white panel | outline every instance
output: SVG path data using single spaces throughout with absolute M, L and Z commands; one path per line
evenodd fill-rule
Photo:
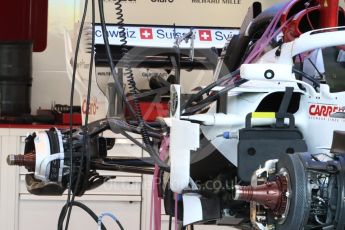
M 143 175 L 142 192 L 142 212 L 141 216 L 142 220 L 141 225 L 141 230 L 151 230 L 150 227 L 150 221 L 151 209 L 152 189 L 152 184 L 153 176 L 151 175 Z
M 120 176 L 113 179 L 112 179 L 102 185 L 101 186 L 91 190 L 86 191 L 85 195 L 124 195 L 128 196 L 132 195 L 139 196 L 141 195 L 141 177 L 126 177 Z M 20 178 L 19 191 L 22 194 L 29 194 L 26 188 L 25 180 L 25 176 L 21 174 Z M 106 175 L 108 174 L 99 173 L 102 175 Z M 67 193 L 67 189 L 65 193 L 66 195 Z
M 303 34 L 300 37 L 293 41 L 293 43 L 291 53 L 291 57 L 304 52 L 313 50 L 319 48 L 323 48 L 333 46 L 340 46 L 345 44 L 345 42 L 343 38 L 345 37 L 345 30 L 340 30 L 336 31 L 329 28 L 327 32 L 318 33 L 315 31 L 321 31 L 325 29 L 319 29 L 321 30 L 310 31 Z M 345 27 L 341 28 L 344 29 Z
M 203 220 L 203 213 L 201 201 L 199 196 L 194 194 L 184 194 L 183 197 L 183 211 L 184 209 L 183 216 L 183 224 L 186 225 L 192 224 Z
M 175 118 L 171 119 L 172 123 L 170 135 L 170 145 L 169 152 L 171 161 L 170 184 L 171 190 L 177 193 L 181 193 L 183 189 L 184 189 L 188 186 L 190 177 L 190 150 L 196 150 L 199 146 L 199 124 L 192 123 L 187 121 L 182 121 Z
M 40 107 L 43 109 L 50 109 L 54 101 L 58 104 L 69 104 L 71 84 L 69 80 L 66 72 L 62 71 L 58 72 L 52 71 L 40 71 L 33 73 L 33 78 L 31 96 L 31 108 L 32 114 L 36 114 L 37 109 Z M 81 104 L 79 95 L 75 92 L 74 101 L 74 105 L 80 106 Z
M 1 152 L 1 163 L 0 170 L 1 168 L 0 189 L 1 190 L 0 197 L 0 217 L 1 229 L 9 229 L 13 230 L 17 229 L 17 214 L 18 206 L 17 208 L 18 195 L 17 190 L 18 176 L 19 168 L 7 165 L 6 159 L 8 154 L 13 153 L 17 151 L 17 146 L 16 137 L 2 136 L 1 139 L 2 143 L 7 143 L 2 145 Z
M 292 71 L 292 65 L 288 64 L 272 64 L 274 63 L 267 64 L 263 64 L 259 63 L 261 64 L 245 64 L 241 65 L 240 69 L 241 71 L 241 77 L 248 80 L 260 80 L 265 81 L 265 83 L 269 82 L 269 80 L 274 81 L 294 81 L 296 78 Z

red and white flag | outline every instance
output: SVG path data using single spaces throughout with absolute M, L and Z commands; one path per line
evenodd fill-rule
M 211 30 L 199 30 L 199 40 L 202 41 L 212 41 L 212 37 Z
M 140 28 L 140 38 L 143 39 L 153 39 L 153 33 L 152 28 Z

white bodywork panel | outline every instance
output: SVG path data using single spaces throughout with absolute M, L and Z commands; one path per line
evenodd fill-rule
M 192 123 L 188 121 L 184 121 L 174 118 L 171 119 L 170 142 L 170 146 L 169 151 L 171 163 L 170 180 L 170 186 L 172 191 L 178 193 L 182 193 L 183 189 L 187 188 L 189 183 L 190 177 L 190 150 L 196 150 L 199 146 L 199 142 L 200 128 L 199 124 Z
M 313 96 L 305 93 L 301 95 L 301 98 L 298 111 L 294 114 L 295 118 L 296 127 L 300 129 L 306 141 L 309 153 L 320 153 L 327 152 L 327 150 L 321 150 L 322 147 L 331 147 L 333 132 L 335 130 L 345 130 L 345 119 L 341 118 L 332 118 L 331 113 L 342 111 L 342 109 L 345 105 L 345 92 L 335 93 L 330 93 L 328 85 L 321 85 L 320 93 L 317 93 Z M 238 139 L 232 139 L 228 140 L 218 136 L 227 131 L 235 132 L 245 127 L 245 118 L 248 113 L 255 112 L 261 101 L 267 96 L 273 92 L 260 93 L 239 93 L 233 94 L 229 93 L 228 100 L 228 114 L 235 114 L 243 118 L 243 122 L 234 126 L 229 122 L 229 125 L 213 126 L 201 126 L 203 133 L 207 138 L 226 158 L 236 166 L 237 164 L 237 149 Z M 298 94 L 302 92 L 297 89 Z M 284 92 L 280 90 L 278 92 Z
M 216 148 L 231 162 L 237 167 L 237 151 L 238 139 L 225 139 L 219 136 L 228 131 L 232 132 L 236 132 L 245 126 L 245 118 L 247 114 L 252 112 L 256 109 L 259 104 L 270 92 L 259 92 L 257 93 L 244 93 L 228 94 L 228 101 L 227 114 L 235 114 L 239 117 L 242 118 L 242 122 L 234 124 L 229 123 L 228 125 L 214 126 L 201 126 L 202 131 L 206 138 L 211 141 L 215 148 Z M 213 113 L 216 107 L 212 107 L 210 112 L 208 113 Z
M 345 92 L 337 93 L 329 93 L 329 87 L 326 85 L 322 85 L 322 91 L 317 97 L 312 97 L 302 96 L 299 109 L 295 115 L 296 125 L 302 132 L 307 143 L 309 153 L 325 153 L 330 151 L 321 148 L 326 147 L 330 148 L 332 143 L 333 131 L 336 130 L 345 130 L 345 119 L 341 118 L 335 118 L 331 117 L 332 113 L 341 111 L 345 104 Z
M 183 216 L 183 224 L 184 226 L 192 224 L 203 220 L 203 216 L 201 200 L 200 201 L 199 195 L 195 194 L 183 194 L 183 211 L 184 209 Z
M 224 139 L 221 135 L 225 132 L 236 132 L 245 127 L 245 118 L 248 113 L 255 112 L 258 106 L 263 99 L 270 94 L 276 92 L 284 92 L 286 87 L 294 87 L 294 93 L 301 93 L 301 98 L 298 111 L 294 114 L 296 125 L 303 134 L 307 144 L 309 153 L 321 153 L 329 150 L 321 149 L 326 147 L 330 148 L 334 130 L 345 130 L 345 118 L 331 118 L 332 113 L 341 111 L 345 104 L 345 92 L 334 93 L 330 93 L 328 85 L 322 84 L 318 93 L 307 83 L 296 80 L 295 76 L 291 72 L 293 55 L 294 56 L 300 53 L 331 46 L 337 46 L 345 43 L 345 30 L 336 31 L 328 30 L 325 32 L 308 32 L 292 42 L 283 44 L 282 49 L 281 56 L 276 57 L 275 53 L 277 48 L 270 51 L 265 54 L 254 64 L 243 65 L 241 68 L 241 74 L 250 81 L 228 92 L 227 102 L 227 115 L 242 117 L 243 121 L 235 125 L 230 122 L 226 125 L 225 124 L 208 126 L 206 123 L 201 127 L 202 131 L 206 138 L 233 164 L 237 167 L 237 151 L 238 139 Z M 263 74 L 266 69 L 271 69 L 277 72 L 277 78 L 265 79 Z M 212 114 L 216 113 L 216 107 L 214 104 L 207 113 Z M 299 88 L 297 83 L 303 84 L 305 91 Z

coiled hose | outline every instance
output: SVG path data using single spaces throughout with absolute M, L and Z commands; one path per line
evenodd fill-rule
M 130 95 L 137 95 L 137 89 L 130 63 L 130 59 L 128 54 L 127 41 L 124 25 L 124 21 L 121 0 L 118 0 L 115 2 L 116 18 L 118 21 L 119 35 L 120 37 L 122 57 L 122 63 L 125 68 L 124 74 L 127 79 Z M 154 150 L 150 142 L 149 136 L 147 131 L 147 127 L 144 120 L 143 121 L 142 112 L 139 103 L 138 99 L 135 97 L 133 97 L 133 102 L 136 119 L 141 127 L 141 134 L 145 145 L 151 156 L 155 158 L 155 162 L 159 162 L 161 170 L 169 171 L 169 166 L 162 161 L 160 159 L 158 155 Z

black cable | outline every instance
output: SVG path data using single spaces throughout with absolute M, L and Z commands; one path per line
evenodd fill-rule
M 160 133 L 164 133 L 164 129 L 160 128 L 162 127 L 158 128 L 154 127 L 148 124 L 147 123 L 146 121 L 144 124 L 146 128 L 147 126 L 147 129 L 151 130 L 151 131 Z M 158 119 L 157 117 L 156 120 Z
M 174 60 L 176 65 L 175 66 L 175 71 L 176 83 L 179 84 L 180 84 L 180 77 L 181 79 L 180 75 L 182 74 L 180 74 L 181 70 L 180 72 L 181 66 L 181 57 L 180 48 L 178 46 L 174 46 L 175 56 L 171 57 L 176 59 Z
M 191 97 L 186 103 L 181 106 L 181 109 L 182 111 L 187 108 L 187 106 L 191 105 L 194 101 L 198 100 L 203 94 L 207 93 L 213 88 L 217 86 L 223 82 L 232 78 L 236 76 L 240 73 L 240 71 L 239 69 L 234 71 L 233 72 L 222 77 L 218 79 L 218 80 L 207 86 L 205 88 L 201 90 L 196 94 Z
M 71 204 L 74 206 L 76 206 L 80 208 L 90 215 L 95 221 L 97 224 L 98 222 L 98 216 L 89 208 L 85 205 L 79 202 L 75 201 Z M 63 225 L 62 227 L 64 217 L 63 213 L 66 213 L 68 208 L 68 204 L 65 204 L 63 207 L 58 220 L 58 226 L 57 230 L 63 230 Z M 102 224 L 101 226 L 102 230 L 107 230 L 103 223 Z
M 303 62 L 301 54 L 298 55 L 299 61 L 299 65 L 300 71 L 303 71 Z M 298 80 L 302 80 L 302 77 L 298 76 L 297 78 Z M 295 64 L 295 61 L 294 62 Z
M 128 55 L 127 42 L 124 25 L 124 20 L 122 10 L 122 5 L 120 0 L 116 1 L 118 2 L 115 2 L 117 19 L 118 20 L 120 43 L 121 41 L 121 49 L 123 57 L 123 64 L 125 68 L 125 75 L 127 79 L 130 95 L 131 95 L 135 96 L 137 93 L 136 88 L 136 84 L 130 64 L 129 56 Z M 139 126 L 144 123 L 143 117 L 142 116 L 142 112 L 139 103 L 138 98 L 134 97 L 133 98 L 132 102 L 133 101 L 136 118 L 138 120 Z M 142 127 L 141 132 L 148 151 L 149 150 L 150 152 L 150 148 L 147 146 L 151 146 L 149 138 L 146 130 L 145 127 Z
M 116 76 L 114 64 L 112 58 L 108 39 L 106 29 L 103 0 L 99 0 L 99 7 L 101 23 L 103 38 L 110 67 L 111 67 L 111 72 L 115 82 L 117 90 L 119 90 L 117 92 L 121 98 L 125 101 L 126 105 L 133 116 L 134 115 L 139 122 L 139 125 L 142 124 L 142 119 L 139 118 L 141 117 L 136 117 L 137 114 L 124 95 L 123 89 L 122 88 L 119 82 L 116 78 Z M 162 161 L 158 155 L 153 149 L 150 142 L 149 137 L 144 126 L 142 130 L 142 134 L 143 140 L 145 144 L 149 151 L 148 152 L 155 162 L 161 169 L 165 171 L 169 171 L 171 169 L 170 168 L 166 163 Z
M 86 157 L 85 175 L 87 179 L 88 178 L 88 174 L 90 170 L 90 164 L 91 156 L 89 147 L 89 143 L 90 139 L 89 132 L 88 119 L 89 117 L 91 90 L 93 71 L 93 67 L 95 55 L 95 25 L 96 21 L 95 18 L 96 17 L 95 10 L 95 0 L 92 0 L 92 32 L 91 49 L 90 60 L 89 75 L 88 84 L 86 110 L 85 121 L 85 125 L 86 129 L 85 130 L 86 140 L 84 140 Z M 84 188 L 87 186 L 88 180 L 84 180 Z M 78 177 L 80 177 L 81 171 L 81 169 L 78 174 Z M 79 182 L 77 178 L 77 185 L 75 186 L 78 186 Z
M 85 0 L 84 8 L 81 23 L 79 30 L 74 57 L 73 64 L 72 81 L 71 85 L 70 102 L 70 120 L 69 124 L 70 134 L 69 142 L 70 164 L 70 171 L 68 187 L 68 192 L 66 204 L 67 205 L 69 206 L 71 199 L 71 186 L 73 178 L 72 179 L 73 170 L 73 166 L 72 168 L 73 162 L 73 150 L 72 152 L 73 145 L 72 141 L 73 133 L 73 105 L 74 95 L 75 83 L 77 66 L 78 58 L 80 43 L 82 35 L 82 32 L 85 21 L 88 5 L 88 0 Z M 60 215 L 64 212 L 61 210 Z M 65 217 L 66 213 L 64 213 L 63 218 Z
M 92 0 L 92 34 L 91 32 L 92 38 L 91 45 L 90 64 L 89 68 L 88 85 L 87 91 L 86 110 L 85 120 L 84 124 L 86 128 L 88 124 L 89 113 L 90 105 L 91 88 L 92 78 L 93 68 L 95 49 L 95 0 Z
M 120 120 L 116 118 L 108 118 L 107 120 L 108 124 L 108 128 L 110 128 L 112 132 L 117 133 L 124 131 L 133 132 L 131 133 L 141 134 L 141 129 L 144 127 L 134 126 L 129 124 L 122 120 Z M 156 130 L 152 131 L 147 131 L 148 135 L 153 138 L 160 139 L 162 138 L 162 136 L 160 132 L 157 131 L 159 130 Z
M 317 67 L 311 60 L 310 58 L 306 59 L 311 63 L 314 68 L 318 73 L 320 77 L 320 79 L 323 79 L 323 75 L 322 74 Z
M 169 215 L 169 228 L 167 229 L 172 230 L 172 215 Z
M 100 19 L 101 23 L 101 28 L 103 36 L 103 39 L 108 60 L 108 61 L 113 79 L 114 79 L 114 83 L 116 88 L 116 92 L 118 95 L 126 105 L 129 111 L 134 118 L 135 118 L 135 112 L 132 106 L 128 101 L 126 98 L 124 91 L 120 83 L 117 72 L 115 68 L 109 44 L 109 40 L 107 35 L 108 35 L 106 27 L 104 12 L 104 9 L 103 0 L 98 0 L 99 6 Z
M 128 134 L 124 131 L 123 131 L 120 133 L 137 145 L 147 152 L 148 152 L 148 150 L 145 145 L 144 145 L 134 138 Z
M 93 167 L 99 170 L 107 170 L 112 171 L 133 173 L 144 174 L 153 175 L 154 171 L 154 165 L 152 165 L 152 168 L 143 167 L 137 166 L 129 166 L 127 165 L 110 163 L 93 161 L 92 164 Z
M 122 225 L 118 219 L 115 220 L 118 225 L 120 229 L 120 230 L 124 230 L 123 226 Z
M 199 102 L 199 103 L 195 105 L 185 109 L 183 115 L 188 115 L 193 114 L 203 109 L 219 98 L 219 96 L 223 94 L 228 92 L 228 91 L 233 89 L 243 84 L 249 80 L 243 79 L 236 80 L 237 81 L 221 90 Z
M 165 86 L 167 87 L 163 87 L 156 89 L 141 93 L 135 94 L 136 95 L 131 95 L 131 98 L 129 98 L 130 101 L 136 99 L 138 99 L 154 95 L 158 95 L 159 93 L 159 95 L 167 93 L 170 91 L 170 86 Z
M 72 210 L 73 206 L 73 204 L 75 200 L 76 193 L 77 193 L 79 188 L 80 180 L 82 169 L 84 165 L 84 152 L 83 150 L 81 154 L 81 155 L 79 168 L 76 182 L 74 187 L 74 191 L 72 195 L 71 201 L 69 202 L 68 209 L 67 217 L 66 221 L 65 230 L 67 230 L 69 226 L 69 223 Z M 84 143 L 84 148 L 86 144 L 85 145 L 85 140 Z M 84 151 L 86 152 L 88 151 L 86 150 Z
M 293 68 L 293 72 L 294 72 L 301 75 L 305 78 L 310 81 L 314 84 L 314 88 L 316 87 L 320 87 L 320 82 L 317 81 L 311 76 L 302 71 L 298 70 L 297 68 Z
M 127 131 L 138 134 L 141 134 L 141 129 L 142 131 L 143 127 L 140 127 L 128 126 L 128 129 L 123 131 Z M 152 138 L 159 139 L 160 139 L 164 136 L 163 135 L 155 131 L 147 131 L 147 135 Z
M 87 168 L 86 166 L 85 173 L 87 174 L 89 170 L 89 165 L 90 155 L 88 145 L 88 139 L 86 136 L 88 135 L 88 131 L 87 129 L 89 114 L 90 98 L 91 92 L 92 74 L 93 70 L 94 54 L 94 49 L 95 39 L 94 35 L 95 31 L 95 4 L 94 0 L 92 0 L 92 34 L 91 32 L 92 38 L 91 49 L 90 60 L 89 75 L 87 93 L 86 107 L 85 124 L 86 130 L 84 130 L 85 139 L 83 143 L 84 143 L 84 149 L 87 156 L 86 162 Z M 81 155 L 79 168 L 73 194 L 68 206 L 68 211 L 65 229 L 66 230 L 68 229 L 71 214 L 75 197 L 78 192 L 80 185 L 80 181 L 82 172 L 84 165 L 84 150 Z M 84 21 L 81 26 L 81 31 L 82 31 L 84 23 Z M 87 182 L 88 181 L 84 181 L 84 187 Z M 85 12 L 87 12 L 87 4 Z M 71 162 L 71 166 L 73 167 L 73 165 Z M 86 5 L 87 3 L 88 5 L 88 0 L 87 1 Z M 72 187 L 72 182 L 71 185 Z

